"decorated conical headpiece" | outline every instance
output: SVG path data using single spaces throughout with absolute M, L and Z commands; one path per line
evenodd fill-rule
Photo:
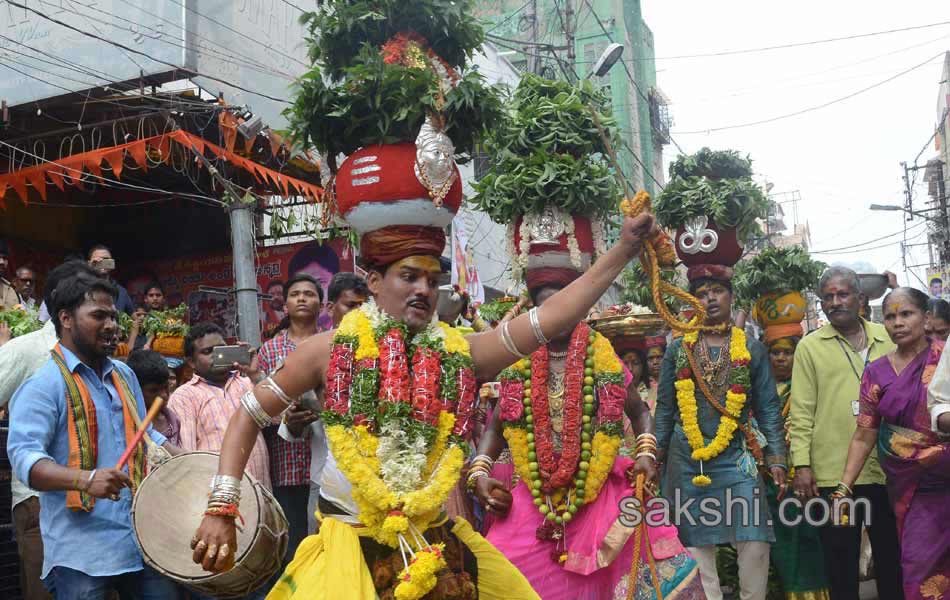
M 360 237 L 361 260 L 368 266 L 384 266 L 413 255 L 440 256 L 445 246 L 445 229 L 461 205 L 462 187 L 455 157 L 472 153 L 476 137 L 487 124 L 501 118 L 498 94 L 472 68 L 460 77 L 483 35 L 473 20 L 458 17 L 457 11 L 472 8 L 467 0 L 451 12 L 427 0 L 408 0 L 398 3 L 380 3 L 367 0 L 337 1 L 340 7 L 307 15 L 317 64 L 301 79 L 289 122 L 296 140 L 314 145 L 329 161 L 335 179 L 327 184 L 331 203 L 323 214 L 342 218 Z M 380 18 L 365 20 L 365 13 L 380 12 Z M 335 156 L 348 156 L 336 169 Z

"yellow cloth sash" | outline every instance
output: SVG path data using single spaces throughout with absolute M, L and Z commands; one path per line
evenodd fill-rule
M 267 596 L 267 600 L 375 600 L 377 596 L 371 575 L 360 547 L 358 529 L 331 517 L 322 518 L 319 533 L 305 538 L 299 546 L 294 558 L 277 584 Z M 476 557 L 478 568 L 478 588 L 480 600 L 541 600 L 528 581 L 499 551 L 473 529 L 466 520 L 458 518 L 451 531 Z

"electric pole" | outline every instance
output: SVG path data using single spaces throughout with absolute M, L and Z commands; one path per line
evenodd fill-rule
M 526 52 L 527 62 L 527 71 L 536 75 L 539 71 L 539 46 L 537 46 L 538 34 L 537 0 L 530 0 L 526 17 L 529 22 L 529 40 L 531 44 Z
M 573 0 L 565 0 L 564 23 L 569 71 L 574 74 L 576 65 L 575 28 L 574 17 Z

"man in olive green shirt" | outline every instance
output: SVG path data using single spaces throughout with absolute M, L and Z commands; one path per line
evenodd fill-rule
M 883 326 L 863 320 L 858 314 L 865 300 L 855 271 L 841 267 L 831 267 L 820 279 L 819 292 L 822 308 L 830 323 L 804 338 L 796 348 L 793 367 L 790 408 L 790 446 L 792 463 L 795 468 L 794 493 L 802 503 L 815 496 L 828 497 L 837 485 L 845 466 L 849 445 L 856 426 L 860 383 L 865 366 L 896 348 Z M 884 474 L 874 451 L 868 459 L 854 487 L 854 498 L 867 498 L 872 508 L 869 515 L 858 509 L 850 527 L 824 525 L 820 531 L 832 598 L 836 600 L 858 600 L 858 576 L 862 525 L 867 523 L 873 552 L 879 598 L 903 600 L 896 521 L 887 496 Z

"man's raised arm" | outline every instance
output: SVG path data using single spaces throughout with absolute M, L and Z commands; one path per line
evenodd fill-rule
M 281 399 L 280 394 L 293 399 L 308 391 L 322 386 L 324 366 L 329 354 L 333 331 L 310 337 L 286 358 L 284 366 L 256 385 L 252 393 L 254 398 L 242 398 L 242 404 L 256 402 L 268 418 L 278 415 L 287 408 L 286 400 Z M 228 475 L 241 478 L 261 428 L 250 415 L 249 411 L 243 408 L 234 413 L 230 421 L 222 444 L 218 475 Z
M 544 339 L 550 340 L 566 333 L 587 316 L 589 310 L 602 296 L 628 263 L 639 255 L 642 241 L 653 231 L 654 223 L 652 215 L 641 215 L 634 218 L 626 218 L 622 226 L 620 241 L 601 257 L 579 278 L 547 300 L 542 308 L 532 309 L 533 313 L 524 314 L 488 332 L 468 336 L 478 379 L 484 381 L 493 379 L 497 373 L 519 359 L 517 352 L 528 355 L 542 345 Z

